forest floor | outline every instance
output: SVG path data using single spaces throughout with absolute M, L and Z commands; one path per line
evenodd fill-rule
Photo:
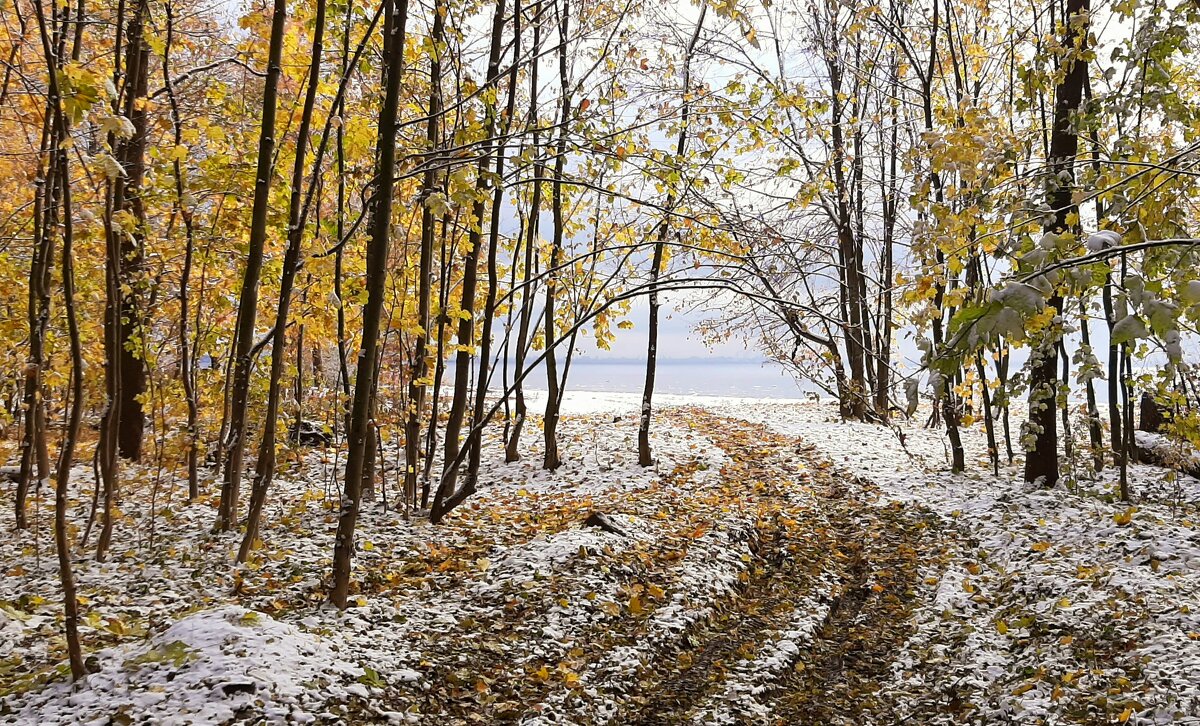
M 566 464 L 551 474 L 538 467 L 536 426 L 527 431 L 528 457 L 512 464 L 489 458 L 478 494 L 439 527 L 373 503 L 360 523 L 354 606 L 341 613 L 323 605 L 338 499 L 338 452 L 307 449 L 287 461 L 268 507 L 263 543 L 248 566 L 232 566 L 238 536 L 212 533 L 215 497 L 187 504 L 174 474 L 148 469 L 131 475 L 114 553 L 105 564 L 81 555 L 76 562 L 91 675 L 74 687 L 66 679 L 48 501 L 37 510 L 39 539 L 7 537 L 0 546 L 0 723 L 159 723 L 712 724 L 1200 723 L 1200 482 L 1152 467 L 1133 467 L 1135 507 L 1116 501 L 1111 472 L 1052 490 L 1028 490 L 1012 466 L 992 476 L 979 424 L 967 432 L 968 473 L 949 475 L 943 433 L 912 422 L 892 427 L 840 423 L 831 404 L 665 396 L 654 426 L 655 467 L 636 466 L 636 397 L 616 394 L 570 396 L 561 431 Z M 71 511 L 78 540 L 91 498 L 91 474 L 80 466 Z M 583 524 L 592 513 L 603 513 L 612 531 Z

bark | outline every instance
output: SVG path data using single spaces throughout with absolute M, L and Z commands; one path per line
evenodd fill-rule
M 932 132 L 934 124 L 933 84 L 936 70 L 940 63 L 939 46 L 942 25 L 941 6 L 934 1 L 929 53 L 926 66 L 921 77 L 921 101 L 924 127 L 927 132 Z M 961 369 L 947 379 L 945 391 L 941 394 L 945 399 L 940 407 L 935 404 L 931 424 L 937 422 L 940 413 L 952 446 L 952 467 L 965 467 L 965 453 L 962 448 L 958 413 L 961 403 L 954 391 L 954 383 Z M 935 351 L 942 351 L 944 337 L 943 304 L 948 286 L 953 283 L 953 277 L 948 281 L 939 275 L 935 284 L 934 307 L 937 312 L 932 324 L 932 336 Z M 927 175 L 937 205 L 945 204 L 944 181 L 941 174 L 931 168 Z M 933 257 L 936 267 L 944 269 L 946 265 L 945 255 L 939 247 L 935 247 Z M 953 35 L 949 30 L 950 18 L 946 17 L 946 32 L 952 47 Z M 957 70 L 956 58 L 951 51 L 951 65 Z M 948 1 L 945 8 L 948 17 L 951 11 Z
M 1078 153 L 1079 139 L 1072 117 L 1081 107 L 1083 90 L 1087 79 L 1087 63 L 1081 59 L 1067 58 L 1065 71 L 1056 87 L 1054 115 L 1048 157 L 1051 172 L 1047 190 L 1050 206 L 1055 212 L 1055 218 L 1045 231 L 1062 234 L 1069 231 L 1068 218 L 1075 209 L 1072 199 L 1074 184 L 1074 162 Z M 1029 418 L 1035 437 L 1034 448 L 1027 453 L 1024 475 L 1027 482 L 1040 482 L 1045 487 L 1053 487 L 1059 476 L 1057 420 L 1055 414 L 1057 403 L 1057 343 L 1062 330 L 1051 330 L 1046 333 L 1047 340 L 1043 342 L 1031 367 L 1030 383 Z M 1067 0 L 1063 46 L 1068 54 L 1085 51 L 1087 45 L 1089 0 Z M 1060 311 L 1063 307 L 1063 297 L 1054 294 L 1048 301 L 1048 306 Z
M 74 296 L 73 217 L 67 149 L 56 144 L 49 162 L 50 174 L 59 178 L 63 246 L 61 264 L 64 306 L 67 320 L 71 365 L 70 381 L 71 397 L 70 413 L 60 448 L 55 479 L 55 502 L 54 535 L 64 607 L 64 630 L 72 679 L 79 680 L 86 675 L 78 631 L 78 606 L 71 557 L 71 546 L 67 524 L 69 478 L 81 425 L 83 408 L 85 404 L 83 388 L 84 365 L 82 347 Z M 64 140 L 69 136 L 67 119 L 62 111 L 57 76 L 59 71 L 62 46 L 52 43 L 45 14 L 40 1 L 34 3 L 48 74 L 48 103 L 57 137 Z M 69 15 L 69 5 L 62 10 L 64 26 Z M 42 232 L 48 236 L 53 232 L 46 227 Z M 75 19 L 77 27 L 82 18 L 82 13 Z M 80 48 L 77 35 L 75 54 Z
M 1121 399 L 1122 421 L 1122 433 L 1121 452 L 1119 456 L 1119 494 L 1122 501 L 1130 501 L 1130 490 L 1128 474 L 1129 464 L 1134 461 L 1137 454 L 1136 447 L 1132 445 L 1135 439 L 1129 381 L 1132 377 L 1132 368 L 1130 358 L 1130 348 L 1129 344 L 1123 344 L 1121 357 L 1122 371 Z
M 667 214 L 659 223 L 658 236 L 653 249 L 650 274 L 647 358 L 638 435 L 638 460 L 642 467 L 653 465 L 653 455 L 650 443 L 650 432 L 656 371 L 660 301 L 657 286 L 662 270 L 666 241 L 671 232 L 670 217 L 677 201 L 677 195 L 672 191 L 668 195 L 664 208 Z M 704 24 L 707 5 L 702 5 L 696 26 L 684 53 L 682 88 L 683 98 L 680 116 L 680 128 L 676 145 L 676 164 L 683 165 L 690 119 L 691 62 Z
M 500 225 L 504 195 L 504 183 L 497 183 L 493 191 L 490 220 L 487 261 L 487 291 L 484 305 L 476 393 L 471 420 L 473 433 L 469 437 L 470 445 L 467 474 L 467 489 L 473 492 L 477 483 L 481 463 L 482 443 L 482 426 L 475 426 L 483 419 L 487 392 L 491 377 L 491 354 L 493 323 L 496 315 L 497 289 L 499 282 L 498 260 Z M 520 0 L 516 0 L 513 12 L 513 60 L 508 79 L 508 93 L 500 137 L 507 140 L 514 116 L 516 100 L 518 60 L 520 56 L 521 12 Z M 502 140 L 495 154 L 495 178 L 500 181 L 504 179 L 506 144 Z
M 562 96 L 559 134 L 557 142 L 552 187 L 553 239 L 544 298 L 544 338 L 547 349 L 545 364 L 547 379 L 547 400 L 543 420 L 543 435 L 544 443 L 543 468 L 552 471 L 558 468 L 562 462 L 558 449 L 557 430 L 559 418 L 560 383 L 558 376 L 555 346 L 557 276 L 555 271 L 562 263 L 564 239 L 563 190 L 566 150 L 566 128 L 570 119 L 572 102 L 567 71 L 567 49 L 569 22 L 569 5 L 560 6 L 558 60 L 560 89 Z
M 421 507 L 426 507 L 430 505 L 432 469 L 436 453 L 438 428 L 436 423 L 439 419 L 440 403 L 440 396 L 434 394 L 431 401 L 429 420 L 434 423 L 427 427 L 422 477 Z M 450 285 L 441 285 L 439 292 L 439 308 L 442 312 L 437 316 L 438 320 L 436 336 L 435 366 L 432 391 L 441 391 L 445 372 L 445 352 L 446 330 L 450 322 L 446 312 L 449 303 Z M 448 213 L 443 217 L 440 240 L 440 280 L 450 280 L 453 276 L 453 267 L 448 241 L 450 229 L 457 226 L 457 219 L 452 220 Z
M 346 323 L 342 284 L 343 278 L 345 224 L 346 220 L 346 182 L 345 133 L 344 124 L 338 124 L 335 134 L 335 149 L 337 172 L 337 189 L 336 230 L 338 242 L 334 264 L 334 292 L 337 302 L 336 320 L 337 334 L 338 376 L 343 395 L 348 401 L 350 396 L 349 371 L 346 344 Z M 347 2 L 342 39 L 342 55 L 341 74 L 343 79 L 348 78 L 350 70 L 350 31 L 353 24 L 353 4 Z M 345 118 L 345 101 L 343 96 L 336 105 L 335 113 L 340 117 Z M 348 415 L 348 410 L 338 411 L 337 416 Z
M 417 467 L 421 454 L 421 419 L 425 407 L 426 379 L 429 373 L 428 348 L 433 280 L 432 265 L 436 222 L 430 199 L 436 190 L 437 178 L 436 166 L 438 158 L 435 152 L 439 143 L 439 129 L 442 112 L 441 89 L 442 78 L 441 49 L 444 31 L 444 16 L 440 2 L 435 2 L 431 41 L 434 48 L 429 70 L 430 96 L 426 129 L 426 167 L 422 184 L 422 208 L 421 237 L 418 272 L 418 323 L 420 330 L 417 334 L 413 354 L 413 368 L 409 391 L 409 406 L 405 429 L 405 447 L 406 465 L 404 479 L 405 501 L 415 501 L 418 475 Z M 431 420 L 429 426 L 437 426 L 436 420 Z
M 885 421 L 890 417 L 891 355 L 894 306 L 893 282 L 895 278 L 894 258 L 895 229 L 898 216 L 899 193 L 897 188 L 899 147 L 898 141 L 899 125 L 897 104 L 892 104 L 890 118 L 891 126 L 887 168 L 883 175 L 882 198 L 884 219 L 883 224 L 882 252 L 880 266 L 880 282 L 881 312 L 877 332 L 878 339 L 875 408 L 877 414 Z M 899 70 L 894 60 L 891 83 L 892 94 L 896 93 L 899 80 Z
M 965 469 L 965 455 L 962 443 L 960 431 L 961 408 L 958 402 L 958 398 L 951 390 L 953 384 L 947 380 L 947 389 L 942 398 L 942 412 L 951 446 L 952 459 L 951 464 L 952 472 L 961 474 Z
M 58 128 L 51 122 L 55 115 L 54 98 L 47 98 L 35 188 L 33 219 L 33 243 L 28 284 L 27 322 L 29 337 L 29 351 L 24 373 L 23 405 L 24 423 L 21 464 L 15 494 L 15 522 L 18 529 L 27 529 L 26 501 L 35 470 L 38 482 L 48 480 L 50 463 L 45 433 L 46 427 L 43 374 L 46 363 L 45 344 L 50 312 L 50 268 L 53 251 L 51 215 L 58 175 L 53 172 L 53 150 L 59 148 Z
M 1058 346 L 1062 369 L 1061 382 L 1061 390 L 1066 401 L 1060 410 L 1062 425 L 1062 436 L 1065 462 L 1072 480 L 1076 477 L 1073 470 L 1075 461 L 1074 450 L 1074 438 L 1072 432 L 1070 420 L 1070 359 L 1060 338 Z
M 83 388 L 84 362 L 74 295 L 74 273 L 71 199 L 66 150 L 59 150 L 59 173 L 63 181 L 63 238 L 62 261 L 63 295 L 70 343 L 71 371 L 71 401 L 69 417 L 62 441 L 58 459 L 55 487 L 55 510 L 54 529 L 60 579 L 64 603 L 64 628 L 72 679 L 79 680 L 86 674 L 78 632 L 79 615 L 71 556 L 71 545 L 67 522 L 69 482 L 85 404 Z M 65 126 L 65 121 L 59 112 L 60 124 Z
M 493 151 L 490 147 L 481 157 L 476 172 L 475 200 L 472 206 L 466 250 L 463 257 L 464 268 L 460 307 L 462 313 L 457 332 L 458 353 L 456 357 L 454 394 L 444 434 L 444 465 L 441 480 L 435 493 L 431 513 L 431 521 L 438 522 L 450 508 L 446 506 L 456 487 L 461 432 L 468 405 L 471 362 L 475 340 L 475 303 L 485 207 L 485 198 L 488 186 L 488 167 Z M 502 34 L 505 17 L 505 0 L 497 0 L 493 18 L 486 84 L 494 89 L 498 82 Z M 489 103 L 484 124 L 484 137 L 489 145 L 494 143 L 493 137 L 497 115 L 493 104 Z M 480 377 L 486 379 L 487 361 L 480 358 Z M 474 483 L 468 479 L 464 487 L 470 491 Z M 472 492 L 466 491 L 460 498 Z
M 249 242 L 238 308 L 229 417 L 228 448 L 226 452 L 221 496 L 216 527 L 223 531 L 233 528 L 236 519 L 243 473 L 247 415 L 259 286 L 266 242 L 270 190 L 275 146 L 275 127 L 282 52 L 287 14 L 287 0 L 274 0 L 263 101 Z
M 308 141 L 319 83 L 325 24 L 326 1 L 317 0 L 307 89 L 298 130 L 289 201 L 287 246 L 283 263 L 278 304 L 272 337 L 270 375 L 265 417 L 245 530 L 237 560 L 245 563 L 258 536 L 263 506 L 276 469 L 276 445 L 284 362 L 287 353 L 286 334 L 294 285 L 299 266 L 305 224 L 301 209 Z M 297 373 L 298 379 L 302 370 L 303 337 L 298 337 L 297 348 L 300 352 Z
M 1120 363 L 1120 346 L 1110 342 L 1108 353 L 1108 370 L 1107 381 L 1108 407 L 1110 426 L 1111 446 L 1115 461 L 1119 466 L 1124 452 L 1123 422 L 1122 410 L 1120 405 L 1122 380 L 1122 371 Z M 1110 272 L 1106 277 L 1103 293 L 1103 308 L 1111 342 L 1113 329 L 1116 323 L 1113 305 L 1112 281 Z
M 183 388 L 187 411 L 187 449 L 186 460 L 189 500 L 195 500 L 199 495 L 198 464 L 199 445 L 198 436 L 198 419 L 199 407 L 194 367 L 191 355 L 192 343 L 189 327 L 190 307 L 189 288 L 195 255 L 195 236 L 193 214 L 185 201 L 185 183 L 181 159 L 176 157 L 172 164 L 175 187 L 175 212 L 184 224 L 185 238 L 185 250 L 179 286 L 180 311 L 178 325 L 179 377 Z M 174 39 L 174 8 L 170 1 L 165 4 L 166 30 L 162 70 L 170 108 L 174 142 L 176 149 L 182 145 L 182 122 L 171 74 L 170 58 Z
M 1102 471 L 1105 464 L 1102 427 L 1093 379 L 1089 376 L 1086 381 L 1086 407 L 1088 419 L 1089 442 L 1093 460 L 1093 466 L 1096 472 Z M 1086 314 L 1081 314 L 1080 321 L 1081 342 L 1087 351 L 1091 351 L 1089 323 Z
M 839 285 L 843 316 L 843 324 L 850 375 L 848 386 L 849 400 L 842 403 L 847 417 L 860 420 L 865 418 L 867 389 L 866 376 L 867 354 L 864 313 L 865 303 L 862 297 L 864 287 L 861 242 L 854 234 L 849 185 L 846 173 L 848 150 L 844 132 L 845 98 L 843 88 L 843 67 L 839 52 L 838 36 L 835 28 L 831 36 L 832 47 L 828 51 L 826 66 L 830 81 L 832 166 L 835 192 L 836 226 L 840 276 Z
M 1009 465 L 1014 464 L 1015 454 L 1012 442 L 1010 414 L 1010 400 L 1008 374 L 1010 359 L 1006 342 L 1002 338 L 999 343 L 995 364 L 998 384 L 998 395 L 996 402 L 1000 410 L 1006 457 Z
M 142 189 L 146 173 L 147 123 L 146 108 L 142 101 L 147 95 L 149 70 L 149 48 L 143 36 L 149 10 L 148 0 L 139 0 L 129 22 L 127 34 L 123 115 L 132 123 L 134 134 L 116 147 L 116 155 L 125 173 L 114 182 L 113 214 L 129 214 L 131 228 L 119 229 L 127 224 L 123 221 L 110 232 L 118 237 L 114 242 L 120 249 L 117 271 L 120 314 L 122 321 L 116 347 L 108 355 L 120 358 L 119 366 L 120 386 L 114 393 L 119 399 L 116 439 L 120 456 L 134 462 L 140 458 L 144 436 L 145 416 L 140 399 L 146 388 L 146 373 L 140 340 L 142 318 L 138 301 L 138 289 L 141 284 L 146 216 Z
M 122 372 L 128 358 L 123 349 L 127 339 L 125 311 L 123 285 L 127 279 L 125 267 L 126 241 L 115 222 L 115 216 L 125 205 L 125 178 L 121 177 L 109 184 L 104 220 L 106 236 L 105 367 L 107 406 L 101 421 L 97 457 L 103 492 L 101 527 L 96 546 L 96 560 L 105 561 L 111 543 L 114 521 L 114 512 L 120 484 L 119 444 L 125 397 L 123 390 L 127 376 Z M 137 94 L 137 69 L 142 55 L 130 42 L 125 61 L 125 84 L 123 93 L 127 96 Z M 125 29 L 124 6 L 122 1 L 118 6 L 116 29 L 114 82 L 119 80 L 122 72 L 120 63 L 123 33 Z M 123 168 L 127 158 L 126 147 L 118 147 L 116 138 L 109 135 L 109 145 L 117 150 L 117 158 Z M 145 3 L 140 1 L 134 15 L 145 10 Z M 136 17 L 130 20 L 130 26 L 141 25 Z M 120 108 L 119 101 L 113 112 L 129 110 Z
M 982 353 L 977 351 L 975 360 L 977 373 L 980 381 L 982 402 L 983 402 L 985 429 L 988 446 L 988 453 L 992 466 L 994 475 L 999 476 L 999 454 L 994 423 L 992 400 Z
M 350 420 L 349 441 L 342 502 L 338 523 L 333 562 L 333 586 L 329 598 L 336 607 L 345 608 L 349 596 L 351 563 L 354 547 L 354 533 L 361 501 L 361 488 L 371 416 L 370 406 L 377 373 L 379 334 L 386 292 L 387 266 L 390 245 L 398 124 L 399 95 L 403 68 L 408 8 L 408 0 L 387 0 L 390 11 L 385 31 L 386 44 L 384 98 L 378 122 L 379 135 L 372 229 L 367 251 L 367 299 L 363 307 L 362 331 Z
M 533 186 L 525 232 L 521 307 L 516 344 L 514 392 L 514 420 L 506 443 L 505 462 L 513 462 L 520 459 L 519 444 L 527 414 L 527 405 L 524 394 L 524 378 L 523 374 L 528 352 L 533 313 L 534 290 L 532 281 L 536 273 L 535 268 L 537 261 L 534 251 L 538 235 L 543 184 L 539 180 Z M 541 180 L 544 176 L 544 168 L 539 148 L 539 126 L 536 113 L 538 84 L 538 63 L 532 63 L 530 70 L 529 103 L 530 113 L 527 131 L 531 131 L 531 145 L 537 155 L 534 164 L 535 179 Z M 537 54 L 541 47 L 541 1 L 535 7 L 534 15 L 537 19 L 533 26 L 533 54 Z

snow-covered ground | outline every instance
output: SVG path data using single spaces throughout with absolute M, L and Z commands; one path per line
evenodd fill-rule
M 966 432 L 968 473 L 948 474 L 948 444 L 942 431 L 904 425 L 904 441 L 880 426 L 838 422 L 831 407 L 743 403 L 713 404 L 714 411 L 761 421 L 778 431 L 794 434 L 821 450 L 836 464 L 878 484 L 888 499 L 914 502 L 933 511 L 963 534 L 964 544 L 939 580 L 934 598 L 917 611 L 918 629 L 894 667 L 895 680 L 887 685 L 901 710 L 917 707 L 909 701 L 959 699 L 972 705 L 944 722 L 1011 723 L 1106 722 L 1113 718 L 1125 723 L 1200 723 L 1200 531 L 1200 481 L 1155 467 L 1133 466 L 1130 475 L 1135 505 L 1116 500 L 1116 471 L 1107 469 L 1097 479 L 1051 490 L 1030 489 L 1022 480 L 1019 467 L 1006 467 L 992 477 L 981 424 Z
M 717 605 L 744 576 L 755 535 L 753 510 L 712 503 L 728 495 L 720 471 L 731 463 L 718 434 L 689 423 L 690 409 L 756 424 L 813 446 L 841 470 L 872 481 L 882 492 L 874 507 L 901 500 L 937 516 L 952 544 L 948 563 L 924 563 L 924 587 L 906 640 L 878 691 L 895 715 L 915 723 L 1200 723 L 1200 482 L 1152 467 L 1132 467 L 1133 506 L 1116 501 L 1113 474 L 1052 490 L 1029 490 L 1013 466 L 991 476 L 979 423 L 965 432 L 969 472 L 950 476 L 944 434 L 913 423 L 891 427 L 840 423 L 831 403 L 661 395 L 654 437 L 656 466 L 636 466 L 637 395 L 568 393 L 561 432 L 566 464 L 553 474 L 539 469 L 537 427 L 527 430 L 528 458 L 506 466 L 491 445 L 480 492 L 441 528 L 373 503 L 360 523 L 356 605 L 341 614 L 321 604 L 333 541 L 339 463 L 335 454 L 310 451 L 284 465 L 266 513 L 264 545 L 246 567 L 233 567 L 237 536 L 213 534 L 214 497 L 188 506 L 175 479 L 154 484 L 150 470 L 133 475 L 127 491 L 155 493 L 155 505 L 131 492 L 108 563 L 77 557 L 85 643 L 94 673 L 78 685 L 66 682 L 57 576 L 49 531 L 50 501 L 37 510 L 40 539 L 8 537 L 0 545 L 0 723 L 227 723 L 246 718 L 298 723 L 331 719 L 453 724 L 467 718 L 441 705 L 468 700 L 530 723 L 605 723 L 619 713 L 618 687 Z M 818 590 L 799 599 L 809 605 L 734 668 L 697 708 L 698 721 L 738 722 L 730 713 L 767 715 L 753 697 L 806 646 L 829 603 Z M 598 635 L 628 619 L 639 619 L 640 642 L 591 653 Z M 91 471 L 78 467 L 71 515 L 78 541 L 90 502 Z M 591 511 L 608 512 L 623 534 L 580 525 Z M 784 496 L 798 508 L 813 503 L 800 484 Z M 472 676 L 482 661 L 501 679 Z M 8 508 L 0 514 L 0 529 L 13 529 Z
M 213 533 L 215 495 L 187 505 L 177 480 L 161 481 L 154 517 L 140 492 L 144 473 L 131 474 L 113 551 L 105 564 L 89 556 L 96 534 L 75 564 L 83 616 L 81 628 L 93 673 L 77 686 L 66 681 L 59 586 L 45 502 L 34 503 L 40 539 L 8 537 L 0 545 L 5 576 L 0 583 L 0 723 L 109 723 L 114 714 L 133 723 L 225 723 L 251 714 L 286 723 L 336 717 L 325 707 L 355 700 L 374 717 L 422 723 L 421 693 L 442 687 L 460 655 L 455 645 L 478 646 L 501 629 L 514 679 L 564 660 L 572 642 L 628 612 L 632 581 L 645 574 L 638 557 L 680 535 L 675 531 L 700 515 L 708 520 L 707 531 L 688 547 L 679 582 L 641 597 L 671 600 L 655 611 L 665 628 L 679 630 L 733 584 L 745 566 L 748 520 L 740 511 L 666 518 L 664 513 L 718 482 L 724 452 L 703 434 L 664 422 L 653 435 L 657 464 L 645 469 L 636 463 L 636 420 L 597 413 L 571 416 L 560 427 L 566 463 L 553 474 L 540 469 L 538 428 L 528 429 L 529 457 L 508 465 L 493 445 L 482 476 L 484 488 L 440 528 L 374 503 L 365 507 L 359 527 L 355 579 L 362 586 L 353 606 L 342 614 L 322 604 L 336 518 L 339 461 L 335 452 L 308 451 L 283 466 L 267 506 L 263 546 L 246 566 L 234 566 L 238 535 Z M 91 472 L 81 465 L 75 472 L 71 530 L 80 537 L 90 504 Z M 605 511 L 622 530 L 621 536 L 581 524 L 591 511 Z M 392 714 L 373 705 L 390 688 L 409 708 Z M 578 677 L 566 671 L 546 675 L 547 686 Z M 12 530 L 11 512 L 3 512 L 0 528 Z
M 917 611 L 918 630 L 894 666 L 895 680 L 886 685 L 899 711 L 918 710 L 919 701 L 965 701 L 962 713 L 947 714 L 945 723 L 1056 723 L 1078 710 L 1076 718 L 1152 724 L 1200 722 L 1200 480 L 1155 466 L 1130 466 L 1133 504 L 1119 502 L 1116 469 L 1051 490 L 1033 489 L 1023 482 L 1019 465 L 1002 467 L 999 476 L 992 476 L 982 422 L 963 432 L 969 470 L 961 475 L 949 474 L 949 444 L 943 430 L 924 428 L 919 421 L 904 423 L 893 430 L 878 425 L 841 422 L 833 404 L 732 398 L 664 397 L 663 403 L 698 405 L 721 415 L 757 422 L 810 443 L 839 467 L 878 484 L 888 501 L 912 502 L 933 511 L 962 535 L 963 544 L 937 583 L 934 598 Z M 635 397 L 619 394 L 580 395 L 569 404 L 577 410 L 620 412 L 634 405 Z

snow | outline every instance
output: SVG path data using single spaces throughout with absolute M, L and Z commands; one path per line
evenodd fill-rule
M 678 506 L 717 488 L 729 459 L 719 444 L 686 422 L 692 410 L 748 421 L 808 443 L 840 469 L 873 482 L 884 494 L 869 507 L 904 501 L 935 516 L 947 537 L 949 560 L 923 563 L 910 635 L 879 688 L 898 716 L 929 724 L 1062 722 L 1070 708 L 1096 723 L 1113 721 L 1127 709 L 1127 724 L 1181 723 L 1200 712 L 1200 481 L 1151 466 L 1130 467 L 1134 504 L 1118 501 L 1114 471 L 1049 490 L 1026 487 L 1014 465 L 992 477 L 980 424 L 964 429 L 969 471 L 951 476 L 944 432 L 922 427 L 923 417 L 889 427 L 840 421 L 831 402 L 680 396 L 657 396 L 653 438 L 656 466 L 638 467 L 635 436 L 641 395 L 568 392 L 561 429 L 566 463 L 553 473 L 539 468 L 536 429 L 529 430 L 530 457 L 508 465 L 491 443 L 479 492 L 441 528 L 372 503 L 364 508 L 355 567 L 355 606 L 341 613 L 324 606 L 322 577 L 332 551 L 340 460 L 316 449 L 286 460 L 269 501 L 263 546 L 242 569 L 231 566 L 237 535 L 211 533 L 213 500 L 187 505 L 177 493 L 160 500 L 151 529 L 150 511 L 127 503 L 114 552 L 106 564 L 76 552 L 85 641 L 96 671 L 75 686 L 63 679 L 60 604 L 51 546 L 38 551 L 13 537 L 0 543 L 8 574 L 0 580 L 0 706 L 14 723 L 105 723 L 117 713 L 135 723 L 228 723 L 251 713 L 269 723 L 349 719 L 355 714 L 418 723 L 447 723 L 447 715 L 420 711 L 450 676 L 499 647 L 498 666 L 521 689 L 546 665 L 552 680 L 536 688 L 539 709 L 524 714 L 524 723 L 602 723 L 620 715 L 631 678 L 717 609 L 744 577 L 756 540 L 754 513 L 733 507 L 714 513 L 667 570 L 650 566 L 650 554 L 681 535 Z M 751 658 L 737 664 L 692 713 L 701 722 L 742 723 L 770 717 L 764 687 L 806 647 L 828 611 L 830 582 L 799 601 L 786 626 L 770 633 Z M 597 650 L 596 635 L 629 615 L 629 602 L 646 582 L 666 591 L 645 618 L 636 643 Z M 71 516 L 77 526 L 85 519 L 92 485 L 89 466 L 76 469 Z M 606 513 L 624 534 L 581 525 L 594 510 Z M 813 503 L 801 486 L 786 493 L 797 507 Z M 596 648 L 593 659 L 576 664 L 574 652 Z M 943 707 L 953 698 L 971 706 L 955 713 Z M 1164 445 L 1164 440 L 1139 433 L 1139 444 Z M 559 664 L 575 679 L 560 682 Z
M 735 665 L 725 686 L 696 711 L 692 723 L 717 725 L 768 722 L 772 709 L 760 698 L 781 672 L 795 661 L 801 649 L 808 645 L 831 609 L 828 597 L 804 596 L 796 605 L 787 629 L 774 634 L 774 639 L 762 645 L 755 658 Z M 833 581 L 823 577 L 826 586 L 819 592 L 828 593 L 833 587 Z
M 810 442 L 835 463 L 880 485 L 887 499 L 912 502 L 932 510 L 961 533 L 963 545 L 939 581 L 933 599 L 917 611 L 918 629 L 898 663 L 895 682 L 885 685 L 903 706 L 908 693 L 927 691 L 936 685 L 923 679 L 919 666 L 932 657 L 947 659 L 939 678 L 950 679 L 979 706 L 969 723 L 1062 718 L 1064 709 L 1105 691 L 1112 703 L 1130 703 L 1129 723 L 1168 723 L 1184 717 L 1200 718 L 1200 608 L 1188 604 L 1200 603 L 1200 538 L 1195 525 L 1200 485 L 1189 477 L 1175 477 L 1156 467 L 1133 466 L 1131 476 L 1138 503 L 1128 524 L 1119 524 L 1130 507 L 1113 499 L 1115 472 L 1106 469 L 1099 480 L 1050 490 L 1031 490 L 1021 479 L 1019 467 L 1003 467 L 1000 477 L 991 477 L 980 425 L 963 432 L 970 464 L 967 473 L 957 476 L 946 473 L 948 446 L 942 431 L 903 425 L 904 441 L 875 425 L 837 422 L 832 406 L 782 405 L 741 411 L 743 415 Z M 1097 661 L 1082 644 L 1091 642 L 1120 644 Z M 1054 678 L 1078 672 L 1063 689 L 1069 695 L 1054 697 Z M 1174 497 L 1164 497 L 1163 479 L 1182 480 Z M 1025 678 L 1027 673 L 1044 673 L 1040 680 Z M 930 723 L 961 723 L 955 717 Z
M 1086 246 L 1089 252 L 1098 252 L 1105 249 L 1120 246 L 1121 242 L 1121 235 L 1115 231 L 1109 230 L 1102 230 L 1089 235 L 1086 241 Z
M 338 659 L 325 640 L 263 614 L 233 605 L 187 615 L 146 643 L 109 649 L 98 654 L 102 667 L 78 685 L 59 682 L 27 699 L 15 715 L 18 720 L 33 723 L 111 723 L 119 717 L 165 724 L 217 724 L 229 722 L 245 709 L 254 712 L 267 723 L 307 723 L 315 719 L 309 710 L 333 694 L 313 686 L 330 674 L 360 675 L 362 669 Z

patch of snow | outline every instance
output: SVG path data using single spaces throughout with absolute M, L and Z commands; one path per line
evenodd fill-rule
M 362 673 L 362 669 L 338 658 L 325 640 L 264 614 L 231 605 L 186 616 L 141 646 L 119 646 L 98 653 L 99 669 L 80 684 L 58 683 L 28 698 L 15 715 L 24 722 L 46 724 L 109 723 L 121 716 L 131 723 L 186 724 L 220 724 L 234 721 L 246 708 L 267 723 L 308 723 L 316 718 L 310 711 L 334 694 L 326 686 Z

